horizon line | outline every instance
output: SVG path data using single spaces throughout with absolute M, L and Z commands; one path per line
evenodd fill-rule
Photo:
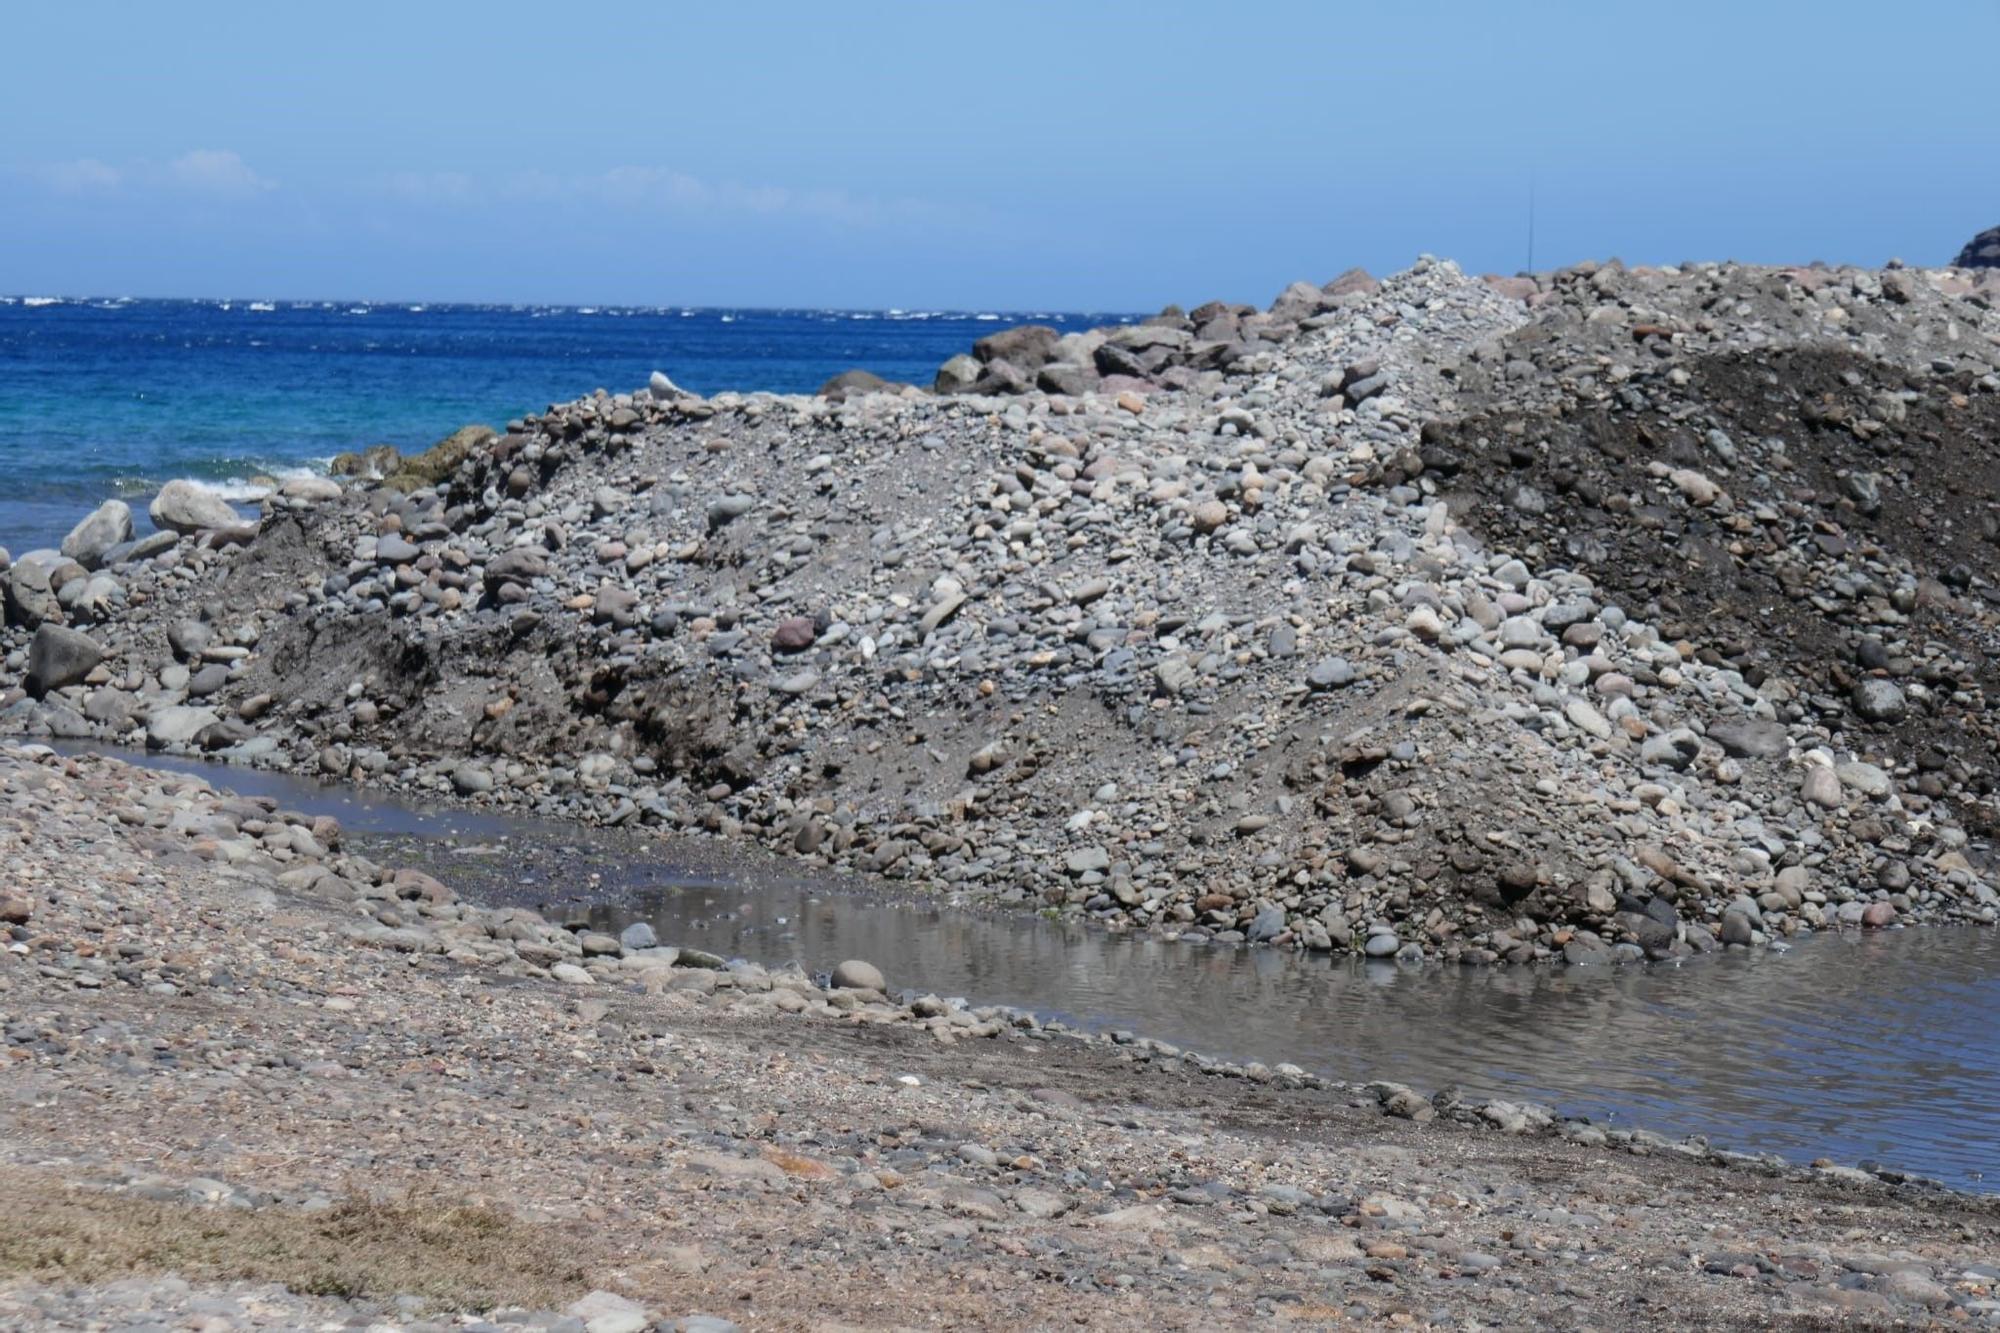
M 978 306 L 887 306 L 787 305 L 693 303 L 670 302 L 642 304 L 608 301 L 487 300 L 353 297 L 239 296 L 171 296 L 128 294 L 114 295 L 20 291 L 0 293 L 0 302 L 17 305 L 32 302 L 63 303 L 149 302 L 199 304 L 247 304 L 262 302 L 314 308 L 344 305 L 395 307 L 542 308 L 576 310 L 586 309 L 649 312 L 683 311 L 862 313 L 867 314 L 914 313 L 949 316 L 973 314 L 1148 317 L 1159 312 L 1136 309 Z

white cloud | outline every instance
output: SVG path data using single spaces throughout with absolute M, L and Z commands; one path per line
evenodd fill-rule
M 49 165 L 38 172 L 49 188 L 63 194 L 82 194 L 116 190 L 123 178 L 122 173 L 116 168 L 94 158 L 84 158 L 71 162 Z
M 183 190 L 227 196 L 248 196 L 276 189 L 276 182 L 257 173 L 235 151 L 214 149 L 195 149 L 175 159 L 166 166 L 164 180 Z
M 572 183 L 578 190 L 613 203 L 662 206 L 693 211 L 704 211 L 716 207 L 716 191 L 700 179 L 681 172 L 653 167 L 620 166 L 595 177 L 583 177 Z
M 478 202 L 482 192 L 473 176 L 457 172 L 432 172 L 398 171 L 377 179 L 372 184 L 379 190 L 413 203 L 460 205 Z
M 664 166 L 625 165 L 592 174 L 565 174 L 532 169 L 492 178 L 455 171 L 398 171 L 349 182 L 345 191 L 354 196 L 384 196 L 424 208 L 475 208 L 499 201 L 528 202 L 550 209 L 584 207 L 642 216 L 660 216 L 715 222 L 795 219 L 858 229 L 965 222 L 953 210 L 923 200 L 859 195 L 840 189 L 801 189 L 782 185 L 708 179 Z M 51 192 L 69 195 L 137 194 L 161 191 L 214 200 L 243 201 L 278 190 L 278 182 L 255 170 L 237 151 L 202 147 L 164 162 L 142 160 L 113 165 L 94 158 L 28 168 L 26 174 Z
M 564 176 L 538 171 L 518 173 L 505 181 L 503 192 L 514 198 L 553 203 L 579 200 L 624 210 L 716 219 L 795 217 L 868 228 L 903 221 L 937 220 L 942 214 L 936 206 L 914 199 L 880 199 L 835 189 L 801 190 L 779 185 L 707 180 L 667 167 L 627 165 L 590 175 Z
M 226 198 L 245 198 L 275 190 L 278 183 L 257 172 L 235 151 L 217 149 L 194 149 L 164 163 L 144 159 L 115 165 L 90 157 L 26 168 L 25 174 L 53 193 L 68 195 L 102 195 L 153 190 L 172 190 L 191 195 Z

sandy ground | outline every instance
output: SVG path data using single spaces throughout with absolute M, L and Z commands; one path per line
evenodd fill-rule
M 481 1319 L 552 1328 L 1155 1328 L 1368 1322 L 1413 1327 L 1797 1327 L 2000 1323 L 2000 1209 L 1992 1200 L 1910 1191 L 1839 1170 L 1780 1175 L 1529 1123 L 1513 1134 L 1442 1115 L 1426 1124 L 1384 1113 L 1375 1096 L 1209 1073 L 1160 1050 L 1085 1043 L 1007 1025 L 918 1021 L 888 1005 L 838 1007 L 800 978 L 673 966 L 635 980 L 605 969 L 579 984 L 357 936 L 358 905 L 298 888 L 313 865 L 357 874 L 324 824 L 315 833 L 185 781 L 99 759 L 47 759 L 0 751 L 0 913 L 8 923 L 0 992 L 0 1325 L 11 1327 L 461 1326 Z M 411 917 L 448 918 L 447 905 L 409 898 Z

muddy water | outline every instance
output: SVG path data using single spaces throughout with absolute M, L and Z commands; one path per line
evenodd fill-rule
M 354 839 L 385 859 L 425 864 L 466 891 L 615 929 L 637 919 L 652 922 L 662 940 L 775 964 L 795 960 L 818 972 L 849 956 L 876 962 L 896 986 L 1024 1007 L 1094 1028 L 1124 1028 L 1226 1058 L 1293 1062 L 1337 1078 L 1402 1080 L 1424 1090 L 1455 1083 L 1469 1093 L 1538 1100 L 1595 1118 L 1808 1161 L 1877 1162 L 1972 1189 L 2000 1189 L 2000 933 L 1941 929 L 1814 937 L 1783 953 L 1731 954 L 1675 966 L 1489 970 L 1421 968 L 1110 935 L 1037 917 L 983 914 L 798 876 L 796 867 L 733 855 L 706 843 L 678 844 L 415 806 L 267 774 L 181 763 L 221 786 L 340 816 Z
M 592 909 L 592 924 L 613 929 L 633 920 L 651 921 L 663 940 L 683 940 L 718 953 L 824 968 L 847 956 L 876 961 L 896 985 L 1024 1006 L 1096 1027 L 1126 1028 L 1222 1057 L 1293 1062 L 1336 1078 L 1401 1080 L 1426 1091 L 1453 1082 L 1469 1092 L 1538 1100 L 1606 1122 L 1709 1137 L 1715 1144 L 1808 1160 L 1875 1161 L 1979 1189 L 1988 1171 L 2000 1182 L 2000 935 L 1976 930 L 1897 931 L 1815 939 L 1783 954 L 1738 954 L 1675 966 L 1472 970 L 1293 956 L 1286 952 L 1123 938 L 1034 918 L 973 916 L 947 908 L 869 903 L 800 887 L 713 887 L 645 889 L 631 902 Z

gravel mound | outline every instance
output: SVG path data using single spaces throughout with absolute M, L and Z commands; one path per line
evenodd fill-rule
M 545 813 L 752 839 L 818 863 L 1127 927 L 1397 958 L 1599 963 L 1758 945 L 1809 930 L 2000 916 L 1983 841 L 1995 814 L 1986 678 L 1993 631 L 1994 476 L 1985 445 L 2000 422 L 1995 278 L 1960 271 L 1584 266 L 1531 278 L 1481 279 L 1428 259 L 1395 276 L 1294 285 L 1265 312 L 1216 304 L 1093 335 L 1009 330 L 940 370 L 938 393 L 848 379 L 827 397 L 598 391 L 471 444 L 441 476 L 272 498 L 259 533 L 204 532 L 88 572 L 41 552 L 9 599 L 8 674 L 24 673 L 30 618 L 84 625 L 111 655 L 88 676 L 0 714 L 15 731 L 122 737 Z

